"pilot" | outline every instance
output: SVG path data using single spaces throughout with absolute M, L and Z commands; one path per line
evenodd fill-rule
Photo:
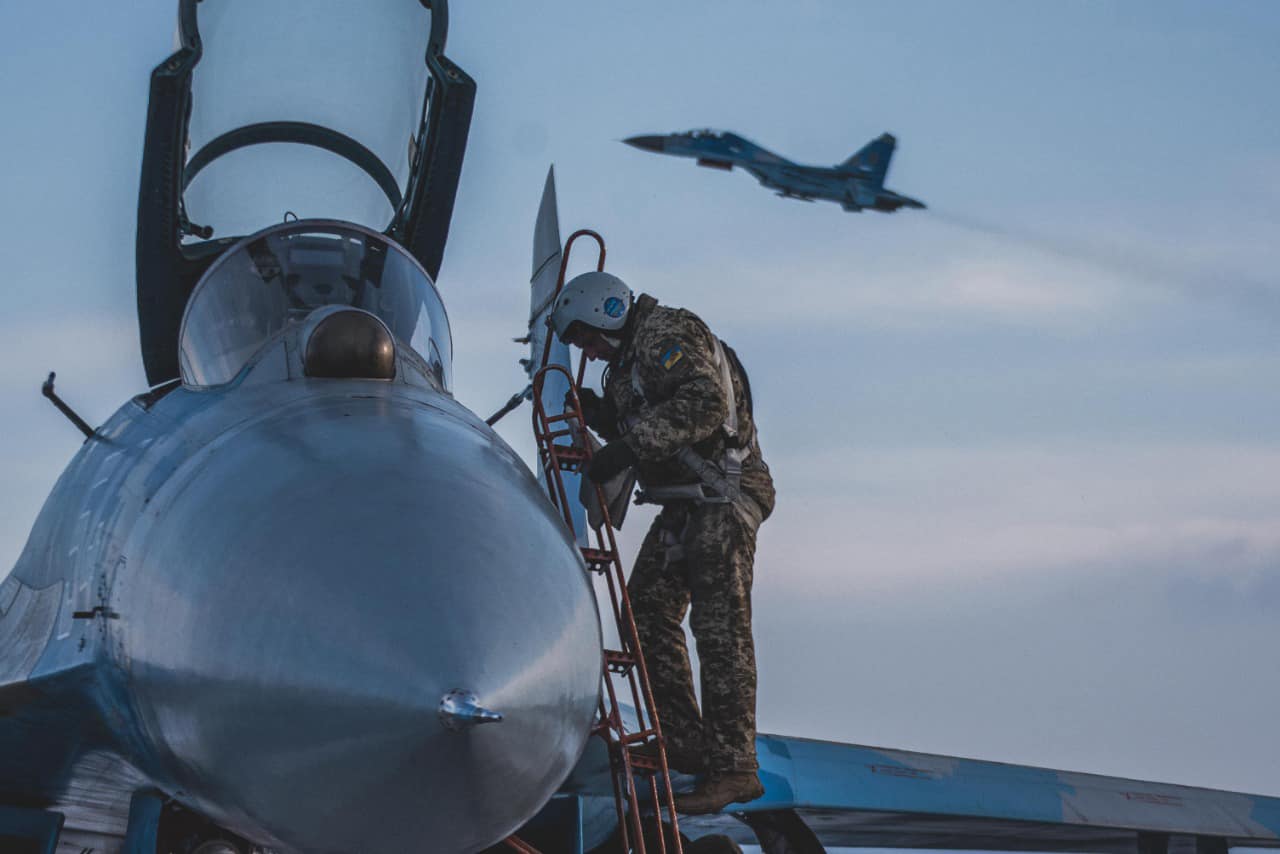
M 776 493 L 755 432 L 748 378 L 735 354 L 692 312 L 660 305 L 648 294 L 635 298 L 622 280 L 608 273 L 590 272 L 572 279 L 559 294 L 550 320 L 561 341 L 580 347 L 590 360 L 607 360 L 603 397 L 584 389 L 581 396 L 585 420 L 608 443 L 595 454 L 586 475 L 597 483 L 607 482 L 634 466 L 644 500 L 663 506 L 640 549 L 627 587 L 667 746 L 668 762 L 675 771 L 705 775 L 692 792 L 677 796 L 677 810 L 691 815 L 718 811 L 730 803 L 752 801 L 763 794 L 755 748 L 756 672 L 750 602 L 757 528 L 773 510 Z M 697 705 L 682 622 L 687 610 L 701 665 L 702 711 Z

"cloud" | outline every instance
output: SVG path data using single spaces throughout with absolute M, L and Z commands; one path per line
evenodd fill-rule
M 1124 270 L 1100 269 L 1081 260 L 1047 255 L 1036 248 L 969 236 L 935 223 L 916 224 L 902 233 L 880 231 L 855 232 L 838 240 L 772 247 L 746 254 L 728 251 L 711 267 L 678 258 L 656 258 L 637 271 L 636 280 L 680 282 L 679 303 L 742 330 L 768 327 L 922 329 L 959 324 L 988 323 L 1035 328 L 1079 328 L 1117 310 L 1137 310 L 1168 297 L 1133 284 Z
M 1280 563 L 1280 447 L 1201 444 L 1144 445 L 1117 443 L 1109 445 L 1029 446 L 1002 448 L 904 448 L 855 451 L 838 447 L 776 456 L 772 463 L 779 482 L 779 510 L 761 536 L 761 565 L 776 567 L 760 574 L 760 585 L 797 585 L 808 591 L 908 590 L 922 583 L 950 588 L 1015 576 L 1067 575 L 1096 572 L 1155 572 L 1193 586 L 1197 577 L 1216 580 L 1214 584 L 1271 586 L 1257 574 Z

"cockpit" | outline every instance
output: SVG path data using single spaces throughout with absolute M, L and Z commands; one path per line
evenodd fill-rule
M 341 309 L 356 309 L 348 314 L 371 317 L 367 327 L 382 326 L 393 348 L 413 361 L 432 384 L 446 391 L 451 388 L 451 334 L 443 303 L 429 275 L 409 253 L 378 232 L 350 223 L 316 220 L 283 223 L 248 237 L 223 253 L 202 277 L 188 302 L 179 337 L 179 365 L 183 384 L 195 387 L 216 387 L 233 382 L 265 348 L 281 340 L 290 341 L 290 332 L 305 332 L 315 339 L 322 321 Z M 308 347 L 305 337 L 290 344 L 297 351 Z

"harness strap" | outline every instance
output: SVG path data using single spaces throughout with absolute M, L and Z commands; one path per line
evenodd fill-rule
M 662 504 L 678 501 L 689 501 L 698 504 L 738 502 L 742 496 L 741 487 L 742 464 L 750 452 L 749 443 L 740 441 L 737 402 L 732 379 L 731 366 L 719 339 L 713 336 L 715 361 L 727 399 L 728 412 L 720 428 L 726 439 L 726 448 L 718 465 L 695 451 L 691 446 L 684 446 L 673 456 L 702 483 L 648 488 L 643 489 L 637 496 L 637 503 L 651 503 Z M 642 400 L 646 399 L 637 364 L 633 364 L 631 374 L 632 389 Z M 626 426 L 630 428 L 638 418 L 631 418 Z

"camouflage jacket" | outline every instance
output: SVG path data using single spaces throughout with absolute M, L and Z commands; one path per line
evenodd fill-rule
M 657 305 L 655 298 L 641 294 L 632 309 L 618 356 L 609 364 L 604 383 L 606 411 L 590 425 L 606 439 L 625 441 L 637 455 L 640 484 L 651 487 L 697 482 L 696 476 L 671 456 L 688 445 L 705 458 L 719 464 L 723 458 L 727 440 L 722 427 L 727 417 L 729 400 L 716 359 L 715 339 L 706 324 L 690 311 Z M 750 452 L 743 462 L 742 490 L 760 505 L 765 516 L 772 512 L 775 495 L 771 476 L 761 453 L 742 372 L 727 352 L 737 408 L 739 440 L 746 442 Z

